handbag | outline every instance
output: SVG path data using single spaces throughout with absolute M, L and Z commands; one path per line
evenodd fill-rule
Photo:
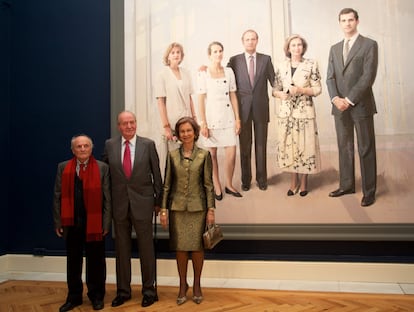
M 218 224 L 209 224 L 211 225 L 206 225 L 206 229 L 204 233 L 203 234 L 203 238 L 204 248 L 207 249 L 211 249 L 215 247 L 222 239 L 223 241 L 223 234 L 221 228 Z

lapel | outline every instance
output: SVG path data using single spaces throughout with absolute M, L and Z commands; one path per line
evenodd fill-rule
M 132 173 L 131 175 L 133 176 L 136 169 L 138 170 L 139 164 L 140 163 L 142 163 L 143 150 L 145 147 L 144 143 L 143 145 L 140 138 L 137 134 L 136 136 L 136 141 L 134 157 L 134 164 L 132 169 Z
M 352 60 L 353 58 L 360 49 L 361 48 L 363 39 L 361 35 L 358 35 L 357 39 L 356 40 L 352 46 L 349 52 L 346 63 L 344 65 L 344 70 L 346 69 L 348 65 Z M 342 46 L 343 48 L 343 44 L 342 42 Z
M 338 63 L 341 70 L 343 71 L 344 67 L 343 58 L 343 49 L 344 41 L 342 40 L 341 42 L 334 46 L 334 59 L 336 59 Z
M 115 143 L 114 147 L 114 151 L 116 162 L 117 165 L 118 163 L 118 169 L 123 173 L 124 173 L 123 169 L 122 148 L 122 136 L 119 136 L 117 141 Z
M 251 86 L 250 83 L 249 72 L 248 74 L 247 64 L 246 60 L 245 53 L 243 53 L 239 55 L 240 59 L 240 66 L 242 78 L 243 76 L 245 81 L 246 86 Z
M 292 82 L 296 77 L 302 66 L 302 63 L 304 62 L 299 62 L 297 67 L 293 75 L 292 74 L 292 64 L 290 60 L 287 65 L 288 65 L 288 71 L 289 75 L 288 79 L 290 80 L 289 83 L 290 84 L 292 84 Z
M 263 70 L 263 60 L 262 55 L 256 52 L 256 72 L 254 81 L 254 85 L 253 88 L 255 86 L 258 78 L 261 74 Z
M 170 77 L 176 86 L 178 90 L 183 103 L 185 103 L 182 87 L 180 87 L 179 83 L 177 78 L 169 66 L 167 68 L 168 72 L 169 70 Z M 181 75 L 181 80 L 183 80 L 184 79 L 183 74 L 183 72 L 179 66 L 180 77 Z

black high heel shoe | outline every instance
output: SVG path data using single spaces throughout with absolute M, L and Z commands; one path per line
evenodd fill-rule
M 235 197 L 242 197 L 242 195 L 238 192 L 237 191 L 235 192 L 231 190 L 226 187 L 225 188 L 225 193 L 229 194 Z
M 299 195 L 303 197 L 307 195 L 308 193 L 308 191 L 306 190 L 302 191 L 300 191 Z
M 216 200 L 221 201 L 223 199 L 223 195 L 221 192 L 219 195 L 215 194 L 215 198 Z
M 293 190 L 289 189 L 287 193 L 287 196 L 291 196 L 295 195 L 298 191 L 299 190 L 299 186 L 297 187 Z

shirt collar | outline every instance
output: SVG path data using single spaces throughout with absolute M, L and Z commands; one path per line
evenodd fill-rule
M 136 135 L 134 135 L 134 137 L 132 139 L 128 140 L 131 145 L 135 146 L 136 144 Z M 122 147 L 125 143 L 126 139 L 123 137 L 122 138 Z
M 82 164 L 86 165 L 84 166 L 87 167 L 89 161 L 89 157 L 85 162 L 82 163 L 79 159 L 76 159 L 77 165 L 78 166 Z
M 244 53 L 245 55 L 246 60 L 250 60 L 249 59 L 251 55 L 255 58 L 256 58 L 257 54 L 255 51 L 253 54 L 250 54 L 246 52 Z
M 353 37 L 348 38 L 344 38 L 344 42 L 347 40 L 349 40 L 349 45 L 351 45 L 355 42 L 359 35 L 359 33 L 357 33 L 352 36 Z

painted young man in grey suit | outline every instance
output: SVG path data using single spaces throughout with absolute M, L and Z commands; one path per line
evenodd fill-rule
M 131 232 L 133 227 L 135 231 L 140 258 L 142 285 L 142 306 L 145 307 L 153 304 L 158 298 L 155 287 L 156 273 L 156 263 L 154 251 L 152 223 L 154 210 L 157 214 L 161 203 L 162 182 L 159 165 L 159 158 L 153 141 L 149 139 L 136 135 L 136 116 L 131 112 L 125 111 L 118 114 L 118 129 L 121 135 L 106 141 L 103 160 L 109 164 L 111 176 L 111 185 L 116 254 L 117 295 L 112 302 L 113 307 L 121 305 L 131 298 Z M 129 169 L 124 168 L 127 159 L 128 155 Z
M 239 110 L 241 121 L 241 132 L 239 136 L 241 165 L 242 190 L 249 191 L 252 177 L 251 162 L 252 134 L 252 127 L 254 127 L 256 178 L 258 186 L 261 190 L 267 190 L 267 143 L 269 116 L 269 108 L 268 81 L 273 87 L 275 76 L 274 68 L 270 56 L 256 52 L 256 48 L 258 41 L 258 34 L 253 30 L 246 30 L 242 36 L 242 42 L 245 49 L 244 53 L 236 55 L 230 58 L 228 66 L 232 68 L 235 75 L 237 86 L 237 95 L 239 106 Z M 252 56 L 252 79 L 250 79 L 250 60 Z
M 328 195 L 332 197 L 338 197 L 346 194 L 355 193 L 354 133 L 355 128 L 357 140 L 361 171 L 363 197 L 361 201 L 361 206 L 371 206 L 375 201 L 376 185 L 377 179 L 375 135 L 373 115 L 377 112 L 372 87 L 376 76 L 378 64 L 378 47 L 376 42 L 359 34 L 357 28 L 359 21 L 358 13 L 354 9 L 346 8 L 339 12 L 339 23 L 344 33 L 345 39 L 332 46 L 330 50 L 327 77 L 327 86 L 332 104 L 332 112 L 334 116 L 339 154 L 339 169 L 340 181 L 339 188 Z

